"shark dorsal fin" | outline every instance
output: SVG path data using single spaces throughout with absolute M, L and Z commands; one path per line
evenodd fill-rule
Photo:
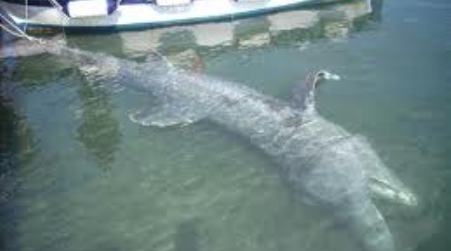
M 319 82 L 324 79 L 329 80 L 338 80 L 341 78 L 337 75 L 323 70 L 321 70 L 315 73 L 309 73 L 302 84 L 297 86 L 293 91 L 292 101 L 291 102 L 293 107 L 300 109 L 304 111 L 313 110 L 315 109 L 315 89 Z
M 291 99 L 291 103 L 293 107 L 303 110 L 305 110 L 307 105 L 309 96 L 312 89 L 314 79 L 315 75 L 313 73 L 309 73 L 303 82 L 295 87 L 293 90 L 293 94 Z

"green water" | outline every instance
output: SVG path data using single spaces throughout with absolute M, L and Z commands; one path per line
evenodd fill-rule
M 53 250 L 83 251 L 160 250 L 192 251 L 279 250 L 360 250 L 341 225 L 294 198 L 275 170 L 274 163 L 244 140 L 206 121 L 179 128 L 159 129 L 139 126 L 128 119 L 128 114 L 149 104 L 149 96 L 126 88 L 89 81 L 66 59 L 45 55 L 0 61 L 7 69 L 2 74 L 2 94 L 0 98 L 0 190 L 0 250 L 16 251 Z M 190 67 L 226 79 L 239 81 L 271 96 L 288 100 L 292 90 L 310 71 L 325 68 L 340 75 L 343 80 L 322 85 L 317 94 L 318 109 L 323 116 L 355 133 L 365 135 L 390 168 L 416 193 L 421 202 L 417 209 L 407 209 L 381 201 L 377 202 L 393 234 L 399 250 L 450 250 L 451 212 L 451 118 L 451 2 L 444 0 L 374 1 L 372 13 L 348 17 L 344 13 L 356 13 L 355 3 L 304 11 L 301 16 L 310 15 L 315 21 L 298 22 L 297 26 L 281 29 L 274 20 L 286 20 L 293 17 L 285 13 L 210 27 L 198 33 L 191 27 L 97 35 L 67 35 L 69 45 L 93 51 L 100 51 L 131 60 L 143 61 L 152 50 L 158 50 L 180 67 Z M 233 37 L 221 39 L 215 36 L 228 33 L 232 29 Z

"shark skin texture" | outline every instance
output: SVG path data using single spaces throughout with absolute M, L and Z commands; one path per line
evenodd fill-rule
M 382 215 L 373 202 L 372 196 L 380 197 L 403 205 L 414 206 L 418 203 L 415 195 L 390 171 L 364 137 L 351 134 L 343 128 L 322 117 L 315 108 L 315 87 L 321 80 L 339 80 L 339 76 L 325 71 L 320 71 L 307 77 L 305 84 L 301 86 L 302 92 L 296 92 L 291 103 L 262 94 L 247 86 L 206 75 L 177 68 L 166 61 L 152 58 L 142 64 L 99 53 L 89 52 L 67 47 L 63 44 L 43 40 L 39 42 L 46 52 L 66 59 L 75 65 L 92 81 L 100 81 L 110 84 L 120 84 L 127 87 L 150 93 L 159 100 L 160 105 L 130 116 L 131 120 L 142 125 L 159 127 L 186 126 L 201 120 L 207 120 L 250 140 L 253 145 L 274 159 L 283 178 L 299 196 L 307 198 L 338 221 L 343 222 L 357 243 L 366 251 L 396 251 L 392 235 Z

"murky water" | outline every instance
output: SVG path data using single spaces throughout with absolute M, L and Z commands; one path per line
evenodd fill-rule
M 0 102 L 0 190 L 0 250 L 62 250 L 144 250 L 198 251 L 203 250 L 359 250 L 340 224 L 295 199 L 275 171 L 273 162 L 243 139 L 207 122 L 201 122 L 189 126 L 164 129 L 138 126 L 128 119 L 128 114 L 150 104 L 150 96 L 133 90 L 89 81 L 65 59 L 47 55 L 1 60 L 3 66 Z M 176 65 L 243 83 L 271 96 L 288 100 L 292 90 L 311 71 L 323 68 L 339 74 L 343 81 L 326 83 L 318 89 L 318 108 L 323 116 L 355 133 L 365 135 L 390 168 L 417 194 L 421 202 L 418 208 L 408 209 L 381 201 L 377 202 L 394 236 L 399 250 L 449 250 L 451 246 L 448 236 L 451 229 L 451 142 L 451 4 L 445 0 L 415 0 L 411 1 L 373 1 L 371 11 L 363 1 L 314 9 L 285 12 L 269 16 L 237 21 L 231 24 L 213 24 L 104 35 L 67 35 L 69 45 L 93 51 L 100 51 L 131 60 L 145 61 L 149 53 L 156 50 L 165 55 Z

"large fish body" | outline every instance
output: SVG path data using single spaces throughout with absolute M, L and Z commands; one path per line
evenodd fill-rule
M 161 105 L 153 107 L 140 114 L 135 114 L 132 119 L 142 124 L 162 127 L 176 125 L 186 125 L 202 119 L 207 119 L 247 138 L 254 145 L 276 160 L 281 174 L 298 194 L 313 202 L 347 225 L 349 230 L 365 251 L 395 251 L 391 233 L 383 217 L 373 203 L 370 194 L 372 192 L 408 204 L 415 204 L 415 198 L 395 176 L 391 174 L 372 148 L 363 137 L 351 134 L 341 127 L 321 117 L 315 110 L 314 93 L 314 84 L 305 85 L 306 92 L 296 98 L 294 103 L 285 102 L 262 94 L 248 87 L 216 78 L 190 72 L 172 67 L 168 64 L 151 60 L 146 63 L 136 63 L 101 54 L 86 52 L 61 46 L 48 45 L 46 50 L 51 53 L 71 59 L 75 63 L 91 78 L 97 78 L 102 81 L 114 82 L 149 92 L 159 98 Z

